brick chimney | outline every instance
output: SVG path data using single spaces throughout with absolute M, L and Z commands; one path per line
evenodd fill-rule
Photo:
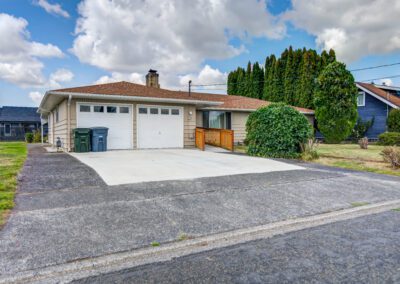
M 146 86 L 151 87 L 160 88 L 159 81 L 158 83 L 159 75 L 157 72 L 157 70 L 152 70 L 151 68 L 148 72 L 148 74 L 146 76 Z

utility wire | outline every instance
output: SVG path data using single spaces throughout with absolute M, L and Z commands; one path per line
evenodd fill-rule
M 360 81 L 362 82 L 365 82 L 377 80 L 386 79 L 392 78 L 396 78 L 400 77 L 400 75 L 392 75 L 394 76 L 389 76 L 377 78 L 370 79 Z
M 393 66 L 398 65 L 400 65 L 400 62 L 397 63 L 387 64 L 375 66 L 362 68 L 357 69 L 349 70 L 350 72 L 354 72 L 366 70 L 375 69 L 380 68 Z

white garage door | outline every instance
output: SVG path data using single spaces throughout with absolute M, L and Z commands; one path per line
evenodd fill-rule
M 143 106 L 139 105 L 137 111 L 138 112 L 137 121 L 138 148 L 183 148 L 183 131 L 184 127 L 183 118 L 183 107 L 146 106 L 144 104 Z
M 99 126 L 108 128 L 108 136 L 107 143 L 108 149 L 133 149 L 133 136 L 132 138 L 133 123 L 132 112 L 133 110 L 131 105 L 103 104 L 99 104 L 77 103 L 77 127 L 82 128 L 99 127 Z

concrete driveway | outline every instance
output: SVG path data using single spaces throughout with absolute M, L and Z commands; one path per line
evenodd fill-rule
M 201 151 L 193 149 L 163 149 L 161 150 L 135 150 L 80 153 L 71 153 L 71 155 L 92 168 L 97 172 L 108 185 L 114 185 L 156 181 L 189 179 L 252 173 L 263 173 L 280 171 L 299 170 L 304 168 L 297 166 L 269 159 L 245 156 L 243 155 L 234 155 L 230 153 L 218 153 L 207 151 Z

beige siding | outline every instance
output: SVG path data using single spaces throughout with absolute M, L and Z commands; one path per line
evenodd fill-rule
M 69 144 L 68 145 L 67 136 L 67 100 L 64 100 L 54 109 L 52 111 L 49 119 L 51 120 L 49 128 L 49 142 L 54 145 L 55 145 L 58 137 L 60 138 L 62 145 L 63 148 L 67 149 Z M 58 107 L 58 121 L 56 121 L 56 113 Z
M 121 101 L 105 100 L 103 101 L 78 99 L 80 100 L 72 100 L 71 105 L 71 132 L 77 126 L 76 113 L 77 115 L 76 104 L 78 102 L 86 102 L 104 104 L 110 103 L 125 104 L 129 104 L 133 105 L 133 130 L 132 128 L 133 136 L 133 147 L 136 148 L 137 146 L 137 123 L 136 119 L 137 113 L 137 104 L 142 105 L 173 106 L 178 106 L 183 107 L 184 115 L 184 147 L 187 148 L 194 147 L 195 143 L 194 137 L 195 133 L 196 121 L 196 109 L 194 106 L 186 105 L 167 104 L 157 103 L 148 103 L 146 102 L 140 103 L 132 101 Z M 71 138 L 72 140 L 72 133 Z
M 244 140 L 246 136 L 246 122 L 248 117 L 250 113 L 248 112 L 231 112 L 231 122 L 232 130 L 234 130 L 234 142 L 235 144 L 239 143 L 243 143 Z

